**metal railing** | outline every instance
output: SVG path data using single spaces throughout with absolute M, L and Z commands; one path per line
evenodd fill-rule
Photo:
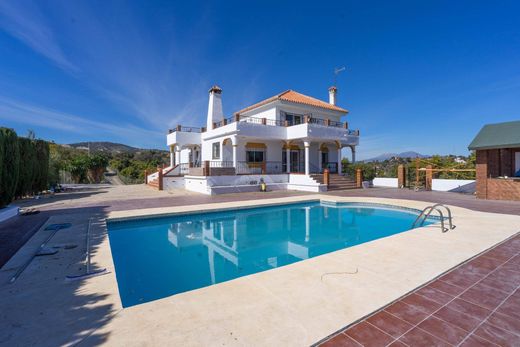
M 234 122 L 235 120 L 236 119 L 232 116 L 227 118 L 226 118 L 221 121 L 217 122 L 214 124 L 214 128 L 218 128 Z
M 168 130 L 169 135 L 170 134 L 174 132 L 188 132 L 199 133 L 201 132 L 201 128 L 199 127 L 194 127 L 180 126 L 180 125 L 175 128 L 171 129 Z
M 337 162 L 328 162 L 322 165 L 322 173 L 324 169 L 328 169 L 330 173 L 337 173 L 338 171 L 338 167 Z
M 244 118 L 239 118 L 238 122 L 243 122 L 262 125 L 273 126 L 279 126 L 283 127 L 297 125 L 305 123 L 305 118 L 302 122 L 288 121 L 275 119 L 271 119 L 255 117 L 242 117 Z M 330 127 L 344 128 L 346 123 L 310 116 L 312 115 L 306 115 L 308 124 L 313 124 Z M 221 121 L 214 123 L 214 128 L 218 128 L 232 123 L 237 122 L 237 117 L 231 116 Z M 346 129 L 350 135 L 359 135 L 359 130 L 354 130 Z M 199 130 L 200 133 L 200 127 Z
M 448 207 L 443 204 L 438 203 L 434 205 L 428 206 L 423 209 L 421 213 L 416 219 L 412 225 L 412 228 L 415 228 L 417 226 L 422 227 L 427 219 L 433 211 L 437 211 L 439 213 L 441 224 L 441 229 L 443 233 L 449 230 L 455 229 L 456 226 L 452 224 L 452 216 L 451 211 Z M 449 228 L 446 228 L 444 222 L 445 219 L 443 214 L 441 208 L 443 208 L 447 211 L 448 217 L 447 217 L 449 224 Z M 421 222 L 418 224 L 419 221 Z
M 273 161 L 259 162 L 247 162 L 241 161 L 237 163 L 237 167 L 235 168 L 236 174 L 240 175 L 257 174 L 280 174 L 284 173 L 282 162 Z
M 212 168 L 232 168 L 234 167 L 233 162 L 234 161 L 209 161 L 209 167 Z
M 180 164 L 179 165 L 179 172 L 182 176 L 183 175 L 189 174 L 190 163 L 182 163 Z

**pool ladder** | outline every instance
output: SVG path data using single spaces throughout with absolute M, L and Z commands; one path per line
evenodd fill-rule
M 438 204 L 433 205 L 425 207 L 420 214 L 416 219 L 412 225 L 412 228 L 415 228 L 417 226 L 422 226 L 433 211 L 437 211 L 439 213 L 441 222 L 441 229 L 443 233 L 449 230 L 455 229 L 456 226 L 452 224 L 452 216 L 451 211 L 448 207 L 443 204 L 438 203 Z M 442 212 L 441 208 L 444 208 L 447 212 L 448 217 L 447 218 L 449 222 L 449 228 L 446 228 L 444 222 L 444 216 Z

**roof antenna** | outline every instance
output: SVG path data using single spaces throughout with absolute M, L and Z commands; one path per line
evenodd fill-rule
M 333 86 L 336 86 L 337 81 L 337 77 L 339 73 L 345 71 L 346 69 L 346 67 L 344 66 L 340 68 L 336 67 L 334 70 L 334 82 Z

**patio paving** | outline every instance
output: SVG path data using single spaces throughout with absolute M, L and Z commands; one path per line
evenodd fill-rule
M 506 346 L 520 346 L 520 233 L 515 236 L 466 262 L 358 322 L 354 323 L 331 336 L 319 342 L 317 346 Z

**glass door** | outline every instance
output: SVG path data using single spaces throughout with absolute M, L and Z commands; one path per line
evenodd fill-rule
M 298 150 L 290 150 L 290 172 L 294 173 L 302 171 L 300 166 L 300 151 Z M 287 172 L 287 153 L 285 149 L 284 149 L 282 153 L 282 168 L 283 172 Z
M 328 159 L 328 152 L 322 152 L 321 155 L 321 160 L 320 171 L 324 171 L 323 170 L 328 167 L 327 166 L 329 160 Z
M 300 156 L 299 155 L 299 151 L 297 150 L 291 150 L 290 152 L 290 156 L 291 172 L 300 172 L 299 161 Z

